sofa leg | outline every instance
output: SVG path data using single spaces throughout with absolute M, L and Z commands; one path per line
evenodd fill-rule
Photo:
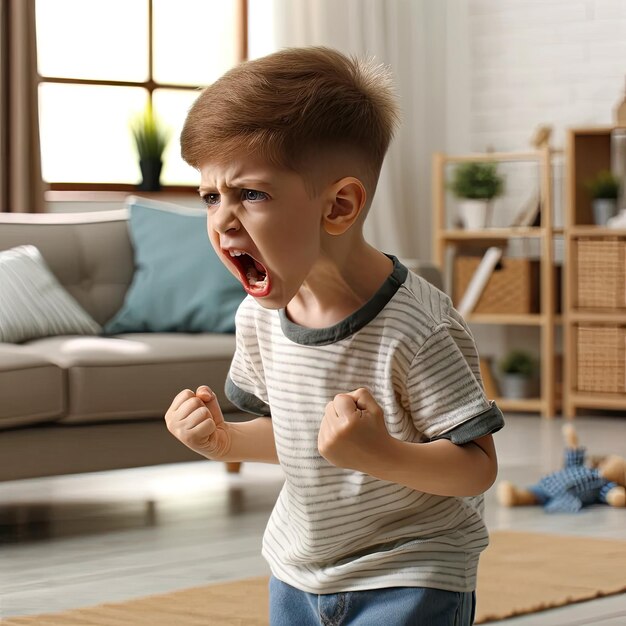
M 225 464 L 227 473 L 231 473 L 236 474 L 240 472 L 242 463 L 240 462 L 226 462 Z

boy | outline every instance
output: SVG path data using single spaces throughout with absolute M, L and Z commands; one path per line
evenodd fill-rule
M 189 111 L 181 137 L 182 157 L 201 172 L 200 194 L 207 207 L 208 235 L 216 252 L 249 293 L 237 312 L 237 347 L 225 388 L 231 402 L 260 418 L 244 423 L 226 423 L 209 387 L 178 393 L 166 415 L 168 429 L 187 446 L 210 459 L 280 463 L 286 479 L 264 535 L 263 552 L 271 567 L 270 618 L 272 626 L 332 624 L 368 625 L 472 624 L 478 556 L 489 540 L 482 518 L 482 494 L 495 481 L 497 462 L 491 434 L 503 426 L 502 413 L 484 397 L 473 338 L 447 296 L 365 241 L 361 230 L 399 113 L 385 68 L 357 61 L 328 48 L 289 49 L 235 67 L 202 93 Z

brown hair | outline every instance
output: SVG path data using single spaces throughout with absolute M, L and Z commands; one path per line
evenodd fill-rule
M 361 177 L 370 197 L 374 192 L 384 157 L 399 119 L 399 112 L 388 69 L 382 65 L 347 57 L 335 50 L 323 47 L 288 48 L 258 59 L 245 62 L 233 68 L 202 92 L 189 111 L 181 135 L 181 151 L 183 159 L 197 169 L 208 159 L 224 163 L 237 154 L 246 153 L 260 156 L 276 166 L 294 170 L 306 178 L 312 174 L 307 169 L 339 148 L 356 157 L 365 170 Z

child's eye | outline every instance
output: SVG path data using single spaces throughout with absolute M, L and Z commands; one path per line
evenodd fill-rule
M 244 200 L 253 202 L 260 201 L 268 199 L 267 193 L 259 191 L 250 189 L 244 189 L 242 192 L 243 198 Z
M 209 193 L 201 196 L 203 203 L 208 206 L 217 206 L 220 202 L 220 194 L 214 193 Z

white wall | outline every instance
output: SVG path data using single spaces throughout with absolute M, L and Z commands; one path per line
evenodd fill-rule
M 612 123 L 613 108 L 624 93 L 626 77 L 626 0 L 469 0 L 469 30 L 471 61 L 471 98 L 470 131 L 471 149 L 482 149 L 491 144 L 496 150 L 514 150 L 526 147 L 533 130 L 538 124 L 554 125 L 554 145 L 563 146 L 566 127 Z

